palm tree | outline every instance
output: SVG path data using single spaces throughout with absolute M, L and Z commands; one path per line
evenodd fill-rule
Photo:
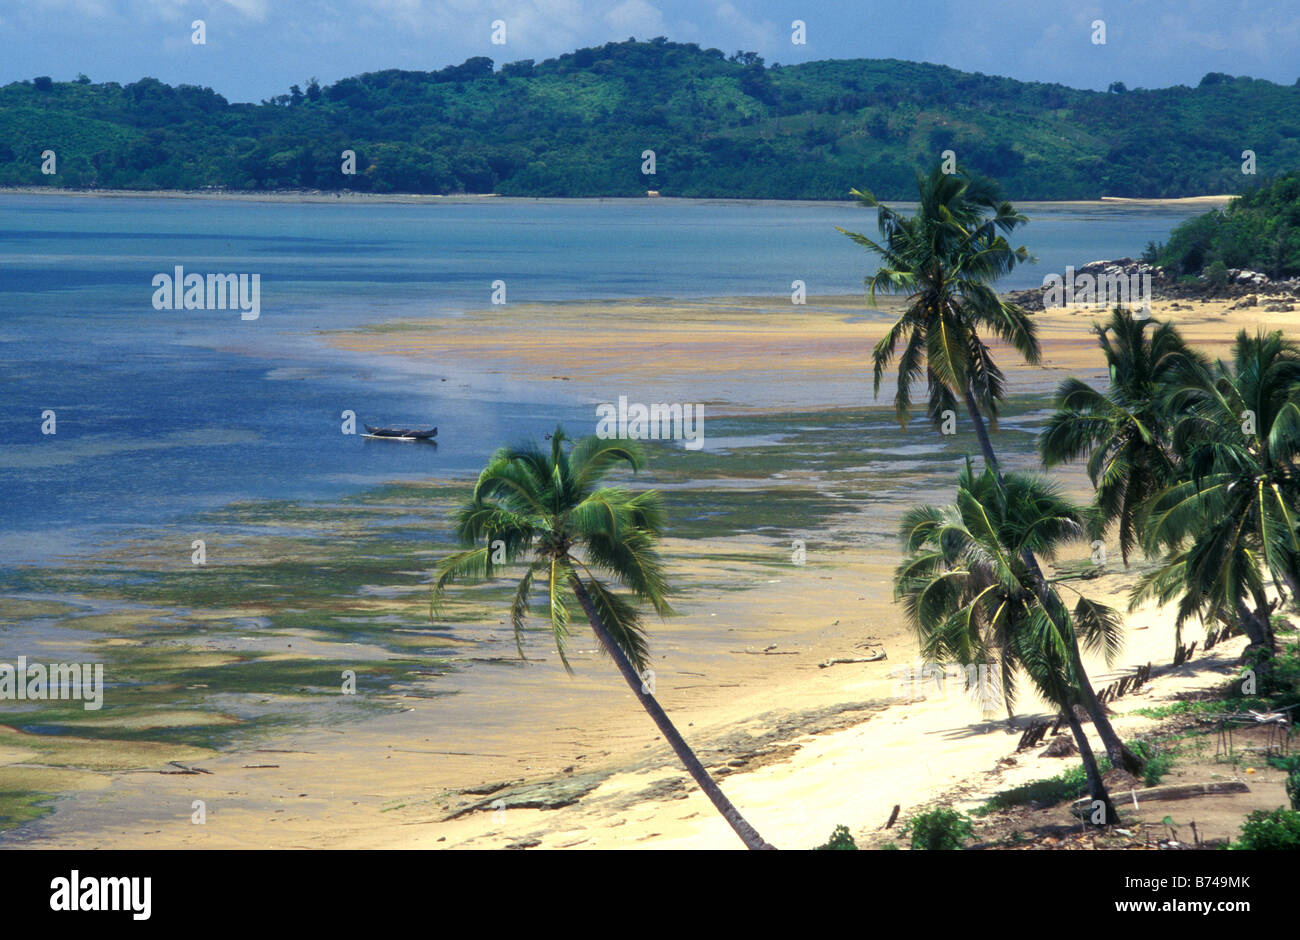
M 1029 221 L 1001 197 L 993 181 L 960 173 L 944 174 L 938 166 L 927 177 L 917 176 L 920 206 L 910 218 L 880 203 L 869 191 L 851 190 L 860 203 L 876 209 L 881 242 L 838 228 L 856 243 L 881 257 L 882 265 L 866 282 L 871 304 L 879 291 L 908 294 L 908 307 L 873 349 L 874 390 L 878 396 L 884 375 L 902 343 L 895 408 L 900 425 L 905 427 L 910 416 L 912 384 L 926 377 L 929 417 L 937 428 L 945 411 L 964 406 L 974 426 L 986 464 L 997 472 L 998 464 L 985 428 L 985 415 L 994 426 L 1004 395 L 1003 375 L 979 331 L 983 329 L 1008 343 L 1030 363 L 1038 363 L 1040 354 L 1034 323 L 1022 309 L 1004 302 L 989 285 L 1020 263 L 1031 260 L 1024 246 L 1012 250 L 1005 236 Z
M 942 508 L 924 505 L 909 510 L 899 528 L 908 555 L 895 574 L 895 600 L 903 600 L 906 616 L 920 638 L 923 655 L 938 662 L 983 663 L 998 655 L 1004 699 L 1011 714 L 1016 670 L 1028 676 L 1045 699 L 1057 706 L 1070 726 L 1082 758 L 1092 799 L 1103 801 L 1107 823 L 1117 820 L 1089 741 L 1073 708 L 1081 702 L 1071 649 L 1076 628 L 1088 643 L 1104 649 L 1109 660 L 1120 644 L 1120 620 L 1116 611 L 1080 596 L 1072 616 L 1054 589 L 1037 592 L 1023 558 L 1026 551 L 1051 558 L 1062 544 L 1084 536 L 1086 513 L 1066 501 L 1054 486 L 1028 475 L 1009 473 L 1000 483 L 987 467 L 977 478 L 968 462 L 959 475 L 955 505 Z
M 960 397 L 971 420 L 986 466 L 999 481 L 1001 472 L 984 420 L 994 425 L 1005 395 L 1003 377 L 979 331 L 984 329 L 1012 346 L 1030 364 L 1039 362 L 1040 350 L 1032 320 L 1023 310 L 1002 300 L 990 284 L 1031 257 L 1023 246 L 1012 249 L 1005 236 L 1029 221 L 1001 197 L 993 181 L 961 173 L 945 174 L 938 165 L 928 176 L 918 176 L 919 207 L 909 218 L 880 203 L 869 191 L 851 191 L 862 204 L 875 208 L 882 241 L 839 229 L 856 243 L 881 257 L 883 265 L 866 280 L 872 304 L 878 290 L 908 295 L 904 312 L 873 349 L 874 383 L 876 394 L 901 342 L 905 345 L 899 358 L 895 411 L 901 426 L 905 427 L 911 410 L 911 386 L 924 375 L 927 381 L 929 418 L 938 427 Z M 1143 762 L 1126 747 L 1115 732 L 1087 677 L 1075 642 L 1072 655 L 1084 703 L 1113 763 L 1136 774 Z M 1032 552 L 1025 549 L 1024 560 L 1034 591 L 1046 592 L 1046 580 Z M 1042 608 L 1052 609 L 1044 595 Z
M 534 444 L 497 450 L 480 475 L 471 499 L 457 514 L 456 533 L 465 549 L 439 562 L 433 596 L 435 613 L 448 586 L 456 579 L 491 579 L 502 562 L 527 564 L 514 596 L 510 615 L 519 654 L 523 657 L 522 635 L 535 586 L 542 588 L 555 646 L 565 670 L 573 674 L 567 656 L 571 614 L 582 611 L 603 650 L 607 653 L 686 769 L 749 849 L 773 849 L 738 812 L 676 729 L 646 685 L 644 675 L 649 660 L 646 634 L 636 601 L 647 603 L 662 617 L 673 613 L 666 599 L 668 587 L 656 547 L 665 519 L 659 493 L 598 485 L 611 470 L 624 462 L 635 471 L 644 465 L 635 442 L 587 437 L 573 443 L 559 426 L 551 437 L 549 454 Z M 611 590 L 596 573 L 620 582 L 631 594 L 632 601 Z
M 1300 347 L 1284 339 L 1280 331 L 1250 337 L 1243 330 L 1234 341 L 1232 363 L 1217 362 L 1214 374 L 1201 383 L 1186 386 L 1173 396 L 1184 414 L 1175 427 L 1174 442 L 1182 457 L 1182 473 L 1153 498 L 1148 515 L 1146 548 L 1153 553 L 1163 551 L 1162 566 L 1139 581 L 1132 600 L 1133 606 L 1152 596 L 1164 603 L 1178 597 L 1178 626 L 1194 615 L 1202 619 L 1234 613 L 1250 640 L 1251 654 L 1260 670 L 1270 671 L 1275 645 L 1270 613 L 1285 597 L 1284 584 L 1295 598 L 1300 579 L 1300 537 L 1297 533 L 1296 507 L 1300 501 Z M 1279 595 L 1277 603 L 1268 601 L 1264 577 L 1271 577 Z
M 1172 450 L 1172 427 L 1176 416 L 1170 408 L 1170 395 L 1207 365 L 1202 357 L 1189 348 L 1173 324 L 1135 317 L 1127 308 L 1115 307 L 1108 324 L 1093 326 L 1109 370 L 1110 388 L 1103 394 L 1075 377 L 1061 382 L 1054 397 L 1055 412 L 1038 439 L 1044 466 L 1049 468 L 1087 456 L 1087 471 L 1096 491 L 1095 539 L 1113 524 L 1117 530 L 1122 560 L 1127 567 L 1131 551 L 1140 545 L 1139 526 L 1144 507 L 1176 475 L 1176 456 Z

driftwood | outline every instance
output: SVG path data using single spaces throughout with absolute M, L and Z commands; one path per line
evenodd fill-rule
M 826 668 L 838 664 L 848 664 L 869 663 L 884 660 L 888 657 L 886 653 L 882 648 L 879 652 L 868 657 L 855 657 L 833 658 L 819 664 L 819 668 Z
M 1132 791 L 1134 802 L 1171 801 L 1207 796 L 1226 795 L 1251 792 L 1246 783 L 1239 781 L 1217 781 L 1204 783 L 1171 785 L 1146 788 Z M 1092 797 L 1085 797 L 1073 802 L 1075 808 L 1091 805 Z
M 900 804 L 895 804 L 887 821 L 883 828 L 888 829 L 892 828 L 899 815 L 901 807 Z
M 160 774 L 167 775 L 182 775 L 213 774 L 209 770 L 199 767 L 190 767 L 176 761 L 169 761 L 168 764 L 180 769 L 169 771 L 165 770 L 159 771 Z

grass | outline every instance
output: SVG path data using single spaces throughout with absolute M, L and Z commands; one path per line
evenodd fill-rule
M 1174 748 L 1163 747 L 1151 741 L 1137 741 L 1132 743 L 1131 748 L 1144 762 L 1143 778 L 1145 786 L 1156 786 L 1172 767 L 1177 752 Z
M 982 817 L 999 810 L 1036 803 L 1051 805 L 1081 797 L 1087 793 L 1087 783 L 1085 770 L 1081 764 L 1054 777 L 1036 781 L 999 792 L 973 811 L 973 816 Z M 1099 768 L 1103 774 L 1111 768 L 1109 760 L 1103 757 L 1099 762 Z
M 1158 720 L 1178 716 L 1186 716 L 1209 717 L 1245 711 L 1249 709 L 1261 710 L 1270 707 L 1269 699 L 1251 696 L 1193 701 L 1179 701 L 1164 705 L 1135 709 L 1134 714 Z

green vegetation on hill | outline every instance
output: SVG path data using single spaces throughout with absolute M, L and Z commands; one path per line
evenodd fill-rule
M 1155 262 L 1181 275 L 1220 272 L 1225 275 L 1228 268 L 1242 268 L 1260 271 L 1275 279 L 1300 275 L 1300 171 L 1293 171 L 1231 201 L 1226 207 L 1186 221 L 1175 228 L 1168 243 L 1153 251 Z
M 51 82 L 46 76 L 0 88 L 0 184 L 140 189 L 219 187 L 241 190 L 289 188 L 422 193 L 489 192 L 541 196 L 639 195 L 652 188 L 677 197 L 846 198 L 849 185 L 867 185 L 882 199 L 914 196 L 914 166 L 931 164 L 948 148 L 966 168 L 999 178 L 1013 199 L 1164 197 L 1240 191 L 1242 150 L 1255 150 L 1262 170 L 1300 165 L 1300 87 L 1211 73 L 1195 88 L 1088 91 L 962 72 L 937 65 L 865 59 L 768 66 L 754 53 L 733 54 L 660 39 L 587 48 L 539 63 L 528 60 L 495 67 L 483 56 L 434 72 L 387 70 L 344 79 L 324 88 L 314 81 L 258 105 L 230 103 L 210 89 L 145 79 L 132 83 Z M 57 154 L 57 175 L 42 175 L 40 154 L 48 148 Z M 641 174 L 644 150 L 656 151 L 656 175 Z M 356 152 L 356 175 L 341 173 L 343 150 Z

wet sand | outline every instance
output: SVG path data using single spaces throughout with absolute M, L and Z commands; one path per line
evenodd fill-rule
M 740 847 L 733 834 L 689 782 L 618 677 L 585 635 L 575 643 L 575 678 L 567 678 L 539 636 L 527 665 L 500 663 L 501 681 L 464 683 L 452 697 L 410 697 L 409 708 L 343 726 L 264 734 L 253 747 L 140 756 L 94 768 L 94 754 L 113 750 L 114 741 L 85 742 L 73 756 L 43 758 L 34 736 L 9 731 L 0 740 L 0 783 L 61 760 L 75 768 L 58 786 L 69 793 L 49 816 L 3 837 L 0 844 L 76 847 L 505 847 Z M 658 698 L 740 808 L 765 836 L 782 847 L 811 847 L 842 822 L 861 835 L 877 830 L 896 803 L 906 811 L 961 790 L 969 801 L 1010 785 L 1059 773 L 1064 762 L 1034 757 L 999 766 L 1016 744 L 1001 720 L 958 693 L 902 702 L 897 670 L 917 663 L 916 645 L 891 599 L 890 578 L 899 553 L 887 534 L 910 502 L 896 499 L 839 516 L 809 541 L 807 565 L 791 564 L 788 545 L 762 532 L 665 541 L 671 576 L 689 586 L 679 617 L 652 628 Z M 401 356 L 418 368 L 455 370 L 473 382 L 498 383 L 502 375 L 596 403 L 624 394 L 635 400 L 708 401 L 722 414 L 762 415 L 860 410 L 870 401 L 869 349 L 887 322 L 854 298 L 812 298 L 802 310 L 768 301 L 513 306 L 466 316 L 328 336 L 326 341 L 368 355 Z M 1089 326 L 1101 312 L 1053 311 L 1038 317 L 1044 346 L 1042 367 L 1019 366 L 1005 350 L 999 356 L 1013 394 L 1043 393 L 1068 374 L 1097 379 L 1103 374 Z M 1220 354 L 1236 329 L 1286 325 L 1289 314 L 1196 305 L 1175 312 L 1156 302 L 1153 315 L 1177 320 L 1192 341 Z M 1148 608 L 1129 618 L 1126 651 L 1113 666 L 1089 663 L 1098 688 L 1135 665 L 1168 663 L 1173 646 L 1171 618 Z M 1142 694 L 1117 704 L 1122 735 L 1148 721 L 1122 714 L 1178 691 L 1221 682 L 1241 639 L 1179 669 L 1166 671 Z M 1087 592 L 1121 607 L 1136 574 L 1119 572 L 1087 583 Z M 779 499 L 785 483 L 742 481 L 756 500 Z M 820 666 L 829 659 L 864 657 L 866 648 L 886 650 L 886 661 Z M 1088 494 L 1082 475 L 1072 470 L 1061 477 L 1076 497 Z M 1029 694 L 1021 695 L 1020 716 L 1044 710 Z M 192 822 L 194 800 L 205 801 L 206 823 Z M 947 493 L 916 490 L 915 501 L 945 499 Z M 168 761 L 209 772 L 176 773 Z M 504 611 L 485 616 L 503 629 Z M 880 483 L 863 469 L 861 487 Z

